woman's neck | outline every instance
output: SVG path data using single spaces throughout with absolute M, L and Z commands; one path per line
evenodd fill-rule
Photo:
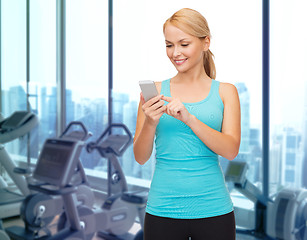
M 187 72 L 181 73 L 183 72 L 178 72 L 175 77 L 172 78 L 172 81 L 175 83 L 190 83 L 202 81 L 208 81 L 212 79 L 207 75 L 205 71 L 203 70 L 204 71 L 195 72 L 197 71 L 191 72 Z

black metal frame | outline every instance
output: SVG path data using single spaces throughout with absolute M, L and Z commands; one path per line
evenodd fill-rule
M 56 22 L 57 20 L 56 29 L 56 35 L 57 43 L 56 41 L 57 61 L 56 65 L 57 67 L 57 112 L 56 127 L 57 137 L 64 131 L 66 124 L 66 0 L 56 0 Z
M 0 113 L 2 113 L 2 13 L 1 15 L 2 10 L 1 5 L 2 7 L 2 1 L 0 0 Z
M 269 11 L 270 1 L 268 0 L 263 0 L 262 3 L 262 133 L 263 161 L 263 193 L 264 197 L 269 198 L 269 144 L 270 136 L 269 132 L 270 118 L 270 107 L 269 109 L 270 101 L 270 70 L 269 66 L 270 60 L 270 37 L 269 33 L 270 19 Z

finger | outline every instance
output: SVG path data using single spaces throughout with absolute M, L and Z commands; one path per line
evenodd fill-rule
M 152 106 L 156 106 L 156 108 L 160 108 L 165 105 L 165 101 L 161 100 L 157 102 Z
M 147 101 L 146 103 L 148 106 L 152 106 L 152 105 L 160 100 L 161 100 L 161 99 L 163 95 L 158 95 L 154 97 Z
M 182 109 L 182 106 L 175 102 L 172 102 L 166 105 L 167 109 L 167 112 L 169 115 L 176 116 L 179 114 Z
M 179 110 L 181 109 L 175 109 L 174 111 L 174 115 L 177 116 L 179 116 L 181 111 Z
M 164 111 L 165 113 L 166 107 L 165 105 L 163 108 L 164 103 L 165 102 L 161 100 L 161 101 L 156 102 L 156 103 L 149 107 L 146 107 L 144 106 L 148 104 L 145 104 L 141 107 L 143 108 L 143 112 L 144 112 L 146 116 L 152 116 L 156 114 L 161 112 L 162 111 Z
M 161 116 L 165 113 L 166 108 L 167 107 L 163 106 L 162 107 L 153 112 L 151 112 L 149 117 L 154 120 L 159 120 Z
M 156 116 L 160 119 L 161 117 L 164 113 L 165 112 L 162 112 Z
M 155 103 L 148 108 L 150 111 L 154 111 L 160 108 L 164 105 L 164 101 L 159 101 Z
M 162 114 L 166 112 L 166 106 L 163 106 L 158 109 L 156 111 L 157 114 L 161 114 L 162 112 Z
M 168 107 L 166 109 L 166 113 L 169 115 L 173 115 L 171 113 L 171 109 Z
M 140 96 L 140 101 L 142 105 L 145 103 L 145 100 L 141 91 Z
M 158 109 L 155 113 L 154 117 L 159 118 L 165 113 L 166 107 L 161 107 L 163 108 Z
M 163 100 L 168 101 L 166 102 L 171 102 L 173 100 L 172 97 L 163 96 L 162 99 Z
M 170 111 L 168 112 L 173 112 L 173 110 L 176 106 L 177 104 L 175 102 L 171 102 L 166 105 L 168 110 Z
M 175 116 L 178 115 L 179 111 L 178 112 L 177 108 L 175 108 L 172 110 L 172 114 Z
M 178 106 L 174 108 L 174 112 L 177 114 L 183 109 L 179 106 Z

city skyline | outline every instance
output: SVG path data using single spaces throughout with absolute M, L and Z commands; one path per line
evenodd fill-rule
M 306 137 L 298 126 L 297 129 L 286 126 L 279 126 L 271 130 L 270 163 L 270 169 L 280 169 L 272 173 L 270 177 L 270 182 L 275 184 L 277 189 L 279 185 L 300 186 L 303 177 L 302 172 L 304 152 L 303 146 L 306 145 Z M 261 148 L 261 128 L 252 127 L 250 123 L 250 97 L 248 89 L 244 83 L 236 83 L 240 99 L 242 112 L 241 119 L 241 141 L 240 152 L 236 160 L 240 160 L 248 162 L 251 173 L 249 176 L 253 182 L 261 182 L 262 151 Z M 108 117 L 107 108 L 107 99 L 102 97 L 94 99 L 84 98 L 79 98 L 78 103 L 73 100 L 73 91 L 68 89 L 66 93 L 67 117 L 67 123 L 73 120 L 82 121 L 89 129 L 93 134 L 93 138 L 97 138 L 107 126 Z M 32 110 L 37 113 L 40 118 L 40 126 L 38 131 L 37 144 L 36 148 L 38 152 L 44 139 L 55 136 L 56 106 L 56 87 L 46 86 L 40 89 L 36 88 L 36 93 L 31 95 L 33 105 Z M 138 101 L 130 100 L 130 95 L 127 93 L 119 93 L 113 92 L 113 110 L 112 117 L 114 122 L 121 122 L 127 125 L 134 136 L 135 129 Z M 154 164 L 154 153 L 147 165 L 143 166 L 138 165 L 134 159 L 132 147 L 129 147 L 120 161 L 126 174 L 135 177 L 142 178 L 150 180 L 153 172 Z M 22 109 L 26 108 L 25 102 L 26 96 L 24 89 L 20 86 L 16 86 L 7 91 L 3 91 L 3 96 L 4 102 L 13 102 L 2 109 L 8 113 L 10 109 Z M 82 157 L 85 168 L 106 170 L 106 161 L 102 160 L 98 154 L 94 155 L 90 155 L 83 153 Z M 223 168 L 223 158 L 221 164 L 224 171 L 226 164 Z

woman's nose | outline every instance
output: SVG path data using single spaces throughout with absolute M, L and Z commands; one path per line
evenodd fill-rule
M 181 55 L 181 52 L 179 48 L 175 48 L 173 54 L 174 57 L 177 57 Z

